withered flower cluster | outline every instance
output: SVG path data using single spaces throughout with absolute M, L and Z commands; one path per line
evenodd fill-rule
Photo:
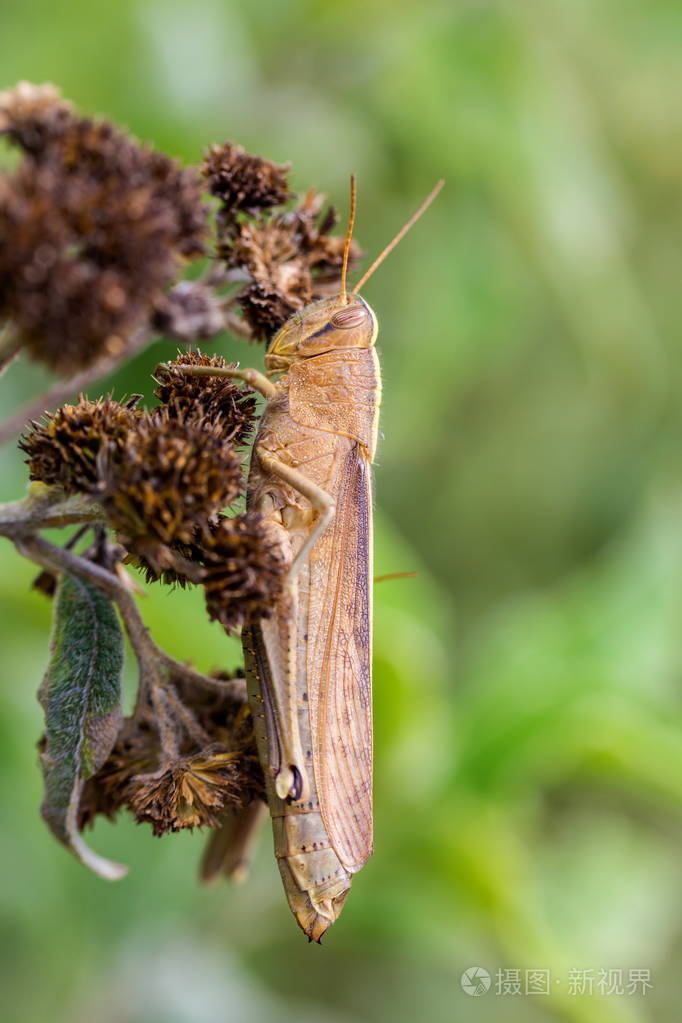
M 182 367 L 200 365 L 227 368 L 223 359 L 193 352 L 178 356 L 160 382 L 157 394 L 162 403 L 151 411 L 140 410 L 132 401 L 122 405 L 109 397 L 94 402 L 82 397 L 76 405 L 67 405 L 30 428 L 19 444 L 26 453 L 31 479 L 62 488 L 68 494 L 80 493 L 99 503 L 130 559 L 146 570 L 147 578 L 173 582 L 204 584 L 209 615 L 230 629 L 269 613 L 280 592 L 285 566 L 280 548 L 269 537 L 258 515 L 250 511 L 227 518 L 221 515 L 243 494 L 244 482 L 240 455 L 235 450 L 252 432 L 256 401 L 251 390 L 224 377 L 195 377 L 183 374 Z
M 163 288 L 174 278 L 182 260 L 203 253 L 208 220 L 198 176 L 162 154 L 152 151 L 107 122 L 81 118 L 53 87 L 22 84 L 0 96 L 0 131 L 24 151 L 16 171 L 0 176 L 0 314 L 13 322 L 31 355 L 64 375 L 106 356 L 122 355 L 134 332 L 147 326 L 156 306 L 163 303 Z
M 105 764 L 84 786 L 80 808 L 80 827 L 92 824 L 97 814 L 113 817 L 122 808 L 127 808 L 140 823 L 149 823 L 156 835 L 203 826 L 218 827 L 227 813 L 264 796 L 264 783 L 255 745 L 251 714 L 245 701 L 236 697 L 229 688 L 203 688 L 175 678 L 172 691 L 173 700 L 168 709 L 177 740 L 178 753 L 169 761 L 163 753 L 154 713 L 150 705 L 146 703 L 124 722 L 113 750 Z
M 268 341 L 293 312 L 339 285 L 344 239 L 330 234 L 339 219 L 331 206 L 323 213 L 324 197 L 311 189 L 293 210 L 274 212 L 273 208 L 281 205 L 290 197 L 286 177 L 287 168 L 245 153 L 240 147 L 227 143 L 209 150 L 202 168 L 210 190 L 221 202 L 217 223 L 217 254 L 227 271 L 240 276 L 243 286 L 235 297 L 255 339 Z M 351 244 L 350 267 L 354 266 L 362 254 L 356 244 Z

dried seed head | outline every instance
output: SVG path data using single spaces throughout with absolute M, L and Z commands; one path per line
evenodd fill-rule
M 76 405 L 65 405 L 39 424 L 35 423 L 19 442 L 19 446 L 28 456 L 30 479 L 61 487 L 68 493 L 98 494 L 100 488 L 100 469 L 103 457 L 116 458 L 120 450 L 125 450 L 127 439 L 143 415 L 140 411 L 114 401 L 110 396 L 93 402 L 82 396 Z
M 281 595 L 287 567 L 287 562 L 279 541 L 269 530 L 266 522 L 253 512 L 248 512 L 243 515 L 221 519 L 204 541 L 204 586 L 209 617 L 219 621 L 225 629 L 232 630 L 255 619 L 269 617 L 275 604 Z
M 254 212 L 282 204 L 291 198 L 286 177 L 289 165 L 279 166 L 265 159 L 248 153 L 240 146 L 227 142 L 220 145 L 213 145 L 207 152 L 201 169 L 208 182 L 210 192 L 221 200 L 225 212 L 234 213 L 238 211 Z
M 104 355 L 121 355 L 134 330 L 146 327 L 165 285 L 175 276 L 181 259 L 203 252 L 207 213 L 201 203 L 199 179 L 194 172 L 182 169 L 170 159 L 144 147 L 106 122 L 80 119 L 53 98 L 40 98 L 40 93 L 27 113 L 10 93 L 0 116 L 9 134 L 26 149 L 27 155 L 14 174 L 0 178 L 0 240 L 0 294 L 0 312 L 14 321 L 32 355 L 62 373 L 70 373 Z
M 119 532 L 120 539 L 126 549 L 144 558 L 156 573 L 175 566 L 175 557 L 170 549 L 176 544 L 192 545 L 196 530 L 235 501 L 241 492 L 243 483 L 241 463 L 231 444 L 224 440 L 209 421 L 176 417 L 165 411 L 142 417 L 128 438 L 125 450 L 102 467 L 102 502 L 111 523 Z
M 215 425 L 223 439 L 237 446 L 243 445 L 249 438 L 253 430 L 256 412 L 256 398 L 252 389 L 227 377 L 196 376 L 183 372 L 183 366 L 201 366 L 219 368 L 236 368 L 236 364 L 229 364 L 219 356 L 208 356 L 197 350 L 180 353 L 176 359 L 165 368 L 155 395 L 162 403 L 166 414 L 172 418 L 202 418 Z

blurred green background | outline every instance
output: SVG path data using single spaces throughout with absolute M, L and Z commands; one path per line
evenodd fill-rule
M 0 16 L 1 82 L 53 80 L 86 111 L 105 113 L 172 154 L 194 163 L 207 143 L 229 138 L 278 161 L 292 160 L 297 187 L 319 186 L 344 210 L 350 171 L 359 178 L 358 238 L 370 255 L 378 251 L 441 175 L 448 184 L 435 206 L 369 284 L 365 294 L 378 312 L 386 394 L 377 471 L 377 572 L 418 570 L 418 579 L 382 583 L 376 590 L 376 850 L 323 947 L 308 946 L 289 915 L 266 834 L 247 884 L 202 890 L 194 880 L 202 835 L 155 838 L 126 820 L 97 825 L 94 848 L 131 865 L 130 877 L 113 887 L 91 876 L 50 838 L 39 818 L 40 782 L 35 745 L 42 723 L 35 693 L 46 659 L 50 606 L 28 587 L 34 571 L 5 544 L 0 550 L 0 643 L 4 680 L 0 696 L 1 955 L 3 1015 L 17 1023 L 153 1023 L 460 1020 L 601 1023 L 678 1019 L 682 960 L 682 704 L 682 467 L 680 246 L 682 7 L 672 0 L 463 0 L 456 2 L 277 0 L 118 0 L 117 4 L 3 0 Z M 198 595 L 152 593 L 144 608 L 156 638 L 179 658 L 194 658 L 201 668 L 239 663 L 238 646 L 205 622 Z M 496 995 L 496 970 L 551 969 L 550 995 Z M 41 372 L 21 364 L 1 383 L 0 400 L 5 415 L 44 384 Z M 651 970 L 647 994 L 598 995 L 600 969 Z M 162 341 L 112 381 L 118 393 L 152 389 L 149 372 L 170 347 Z M 19 497 L 26 478 L 20 454 L 10 448 L 0 456 L 0 497 Z M 494 987 L 482 998 L 468 997 L 459 985 L 463 969 L 477 964 L 491 972 Z M 582 997 L 570 991 L 570 969 L 593 970 L 596 993 Z M 262 354 L 226 337 L 215 348 L 248 365 Z

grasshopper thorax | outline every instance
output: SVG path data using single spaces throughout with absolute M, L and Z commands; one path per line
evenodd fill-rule
M 349 349 L 370 349 L 374 344 L 378 329 L 376 316 L 370 306 L 359 295 L 349 294 L 344 302 L 338 295 L 315 302 L 294 313 L 274 337 L 265 358 L 266 369 L 271 372 L 286 371 L 293 362 L 334 351 Z

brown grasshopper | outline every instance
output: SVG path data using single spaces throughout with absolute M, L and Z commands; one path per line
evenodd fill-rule
M 371 660 L 372 654 L 372 506 L 371 465 L 376 449 L 382 380 L 375 345 L 379 325 L 373 311 L 358 291 L 434 198 L 443 183 L 439 184 L 367 271 L 352 293 L 346 293 L 347 262 L 355 211 L 355 181 L 351 182 L 351 214 L 345 244 L 340 294 L 313 303 L 293 315 L 273 338 L 264 360 L 269 377 L 250 369 L 202 370 L 241 378 L 268 400 L 253 447 L 246 504 L 260 512 L 289 563 L 287 586 L 271 618 L 245 627 L 242 635 L 249 698 L 273 825 L 275 853 L 289 904 L 304 933 L 317 942 L 340 913 L 355 873 L 365 864 L 373 849 Z M 225 868 L 229 874 L 241 873 L 259 813 L 252 806 L 214 837 L 202 865 L 205 880 Z M 267 378 L 281 373 L 276 384 Z

